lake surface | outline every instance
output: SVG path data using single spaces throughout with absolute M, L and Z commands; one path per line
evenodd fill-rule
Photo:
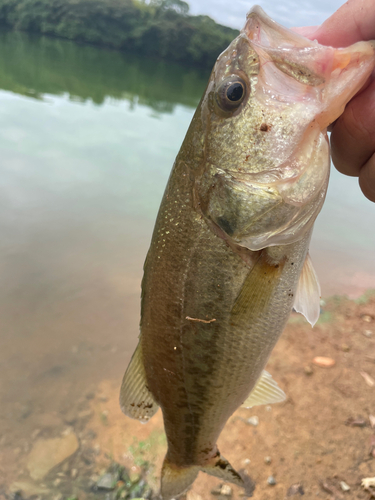
M 1 334 L 0 341 L 0 427 L 3 432 L 0 447 L 9 451 L 31 435 L 46 412 L 66 413 L 74 401 L 105 378 L 120 379 L 137 341 L 139 316 L 139 299 L 142 268 L 158 207 L 173 162 L 207 81 L 208 74 L 152 60 L 148 60 L 55 39 L 42 38 L 18 33 L 0 33 L 0 262 L 1 272 L 0 301 Z M 321 283 L 323 295 L 338 294 L 360 295 L 368 288 L 375 288 L 375 206 L 363 197 L 355 179 L 347 178 L 333 171 L 327 201 L 315 227 L 311 252 Z

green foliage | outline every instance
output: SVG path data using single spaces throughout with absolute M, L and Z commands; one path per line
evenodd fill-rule
M 77 41 L 107 46 L 122 50 L 170 59 L 176 61 L 204 66 L 212 65 L 221 51 L 225 49 L 237 34 L 237 31 L 217 24 L 207 16 L 188 16 L 189 6 L 184 0 L 151 0 L 149 4 L 135 0 L 0 0 L 0 23 L 14 29 L 51 35 Z

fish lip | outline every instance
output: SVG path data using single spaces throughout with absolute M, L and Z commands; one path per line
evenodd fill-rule
M 297 46 L 310 47 L 315 47 L 318 43 L 305 38 L 304 36 L 285 27 L 275 21 L 269 16 L 266 13 L 259 5 L 255 5 L 247 14 L 246 18 L 246 22 L 242 32 L 246 34 L 250 42 L 264 46 L 266 45 L 259 40 L 259 33 L 261 28 L 263 28 L 265 32 L 272 32 L 273 35 L 278 34 L 277 40 L 283 39 L 284 43 L 286 36 L 290 42 L 288 45 L 296 44 Z M 257 26 L 258 23 L 262 26 Z

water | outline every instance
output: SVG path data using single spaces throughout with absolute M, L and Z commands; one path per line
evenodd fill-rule
M 0 304 L 1 331 L 0 346 L 0 427 L 4 439 L 0 441 L 0 468 L 6 478 L 9 453 L 30 436 L 46 413 L 65 414 L 78 398 L 105 378 L 119 381 L 136 343 L 138 332 L 140 283 L 143 263 L 157 210 L 172 164 L 205 86 L 208 74 L 172 65 L 54 39 L 40 38 L 18 33 L 2 33 L 0 37 L 0 235 L 0 263 L 1 269 Z M 375 232 L 375 206 L 365 199 L 353 179 L 345 178 L 333 171 L 327 202 L 316 225 L 311 252 L 322 286 L 323 294 L 342 293 L 357 295 L 375 285 Z

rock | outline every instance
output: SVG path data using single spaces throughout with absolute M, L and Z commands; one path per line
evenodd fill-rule
M 246 423 L 250 425 L 255 426 L 255 427 L 259 425 L 259 418 L 256 416 L 254 416 L 247 419 Z
M 368 338 L 370 338 L 373 334 L 372 330 L 364 330 L 363 335 L 367 337 Z
M 346 492 L 350 491 L 350 486 L 348 485 L 343 481 L 340 482 L 340 486 L 342 490 L 342 491 Z
M 288 490 L 287 489 L 287 494 L 286 496 L 288 497 L 296 495 L 301 495 L 301 496 L 305 494 L 305 492 L 302 485 L 300 484 L 295 484 L 291 486 L 290 486 Z
M 264 459 L 264 463 L 268 465 L 271 464 L 272 460 L 270 456 L 266 456 Z
M 70 474 L 73 480 L 74 479 L 76 478 L 78 474 L 78 470 L 75 468 L 73 468 L 70 473 Z
M 363 478 L 361 482 L 361 486 L 366 490 L 370 490 L 370 488 L 375 488 L 375 477 L 371 477 L 373 478 Z
M 78 440 L 76 436 L 73 432 L 69 432 L 69 433 L 60 438 L 48 439 L 40 439 L 35 442 L 31 451 L 28 457 L 26 465 L 32 479 L 39 480 L 45 477 L 49 471 L 75 453 L 79 446 Z
M 273 486 L 275 486 L 277 484 L 275 478 L 273 476 L 269 476 L 267 480 L 268 485 Z
M 105 490 L 110 491 L 114 489 L 116 485 L 117 480 L 117 476 L 113 474 L 109 473 L 104 473 L 98 480 L 96 484 L 97 489 L 100 490 Z
M 19 481 L 12 483 L 9 489 L 10 493 L 14 495 L 18 493 L 23 493 L 26 497 L 40 495 L 45 495 L 49 493 L 48 489 L 40 486 L 28 481 Z
M 343 352 L 349 352 L 350 350 L 350 346 L 346 344 L 342 344 L 341 348 Z
M 333 367 L 335 364 L 335 360 L 332 359 L 332 358 L 320 356 L 318 356 L 314 358 L 312 362 L 316 365 L 320 367 L 327 368 Z
M 371 428 L 375 429 L 375 416 L 374 416 L 370 414 L 369 417 L 370 424 Z

